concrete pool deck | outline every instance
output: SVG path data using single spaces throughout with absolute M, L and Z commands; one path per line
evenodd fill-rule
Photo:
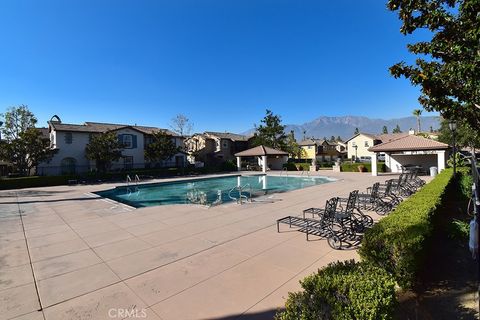
M 377 181 L 381 182 L 396 177 L 391 175 L 373 177 L 368 173 L 336 173 L 329 171 L 316 174 L 340 179 L 335 182 L 273 195 L 270 202 L 239 205 L 231 203 L 209 208 L 196 205 L 171 205 L 136 209 L 93 195 L 89 192 L 108 189 L 119 184 L 65 186 L 5 191 L 0 191 L 0 319 L 121 319 L 127 317 L 145 319 L 270 319 L 275 310 L 282 307 L 289 291 L 299 290 L 299 280 L 332 261 L 359 258 L 354 250 L 333 251 L 324 240 L 306 241 L 304 234 L 283 228 L 284 232 L 277 233 L 276 219 L 289 215 L 301 215 L 303 209 L 314 206 L 323 206 L 326 200 L 334 196 L 346 196 L 354 189 L 363 190 Z

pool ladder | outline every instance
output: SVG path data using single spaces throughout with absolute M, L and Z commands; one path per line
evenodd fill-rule
M 285 174 L 288 178 L 288 168 L 283 168 L 281 172 L 280 171 L 280 175 L 281 177 L 284 172 Z
M 243 204 L 243 201 L 247 202 L 251 202 L 252 200 L 252 191 L 251 186 L 250 184 L 246 184 L 243 186 L 236 186 L 231 189 L 228 194 L 228 195 L 231 200 L 235 200 L 237 204 Z M 235 191 L 238 191 L 238 198 L 234 197 L 231 193 Z M 247 190 L 248 188 L 248 196 L 243 193 L 243 191 Z
M 308 178 L 309 176 L 310 178 L 310 171 L 303 170 L 301 174 L 301 176 L 305 176 L 303 175 L 306 174 Z
M 132 183 L 132 179 L 131 179 L 130 175 L 128 175 L 126 176 L 126 180 L 127 188 Z M 133 183 L 134 181 L 135 185 L 139 185 L 138 184 L 140 181 L 140 179 L 138 175 L 136 174 L 134 177 Z

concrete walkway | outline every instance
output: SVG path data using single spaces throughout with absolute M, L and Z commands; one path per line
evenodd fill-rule
M 118 319 L 129 318 L 175 320 L 188 319 L 267 319 L 284 304 L 288 292 L 300 289 L 299 280 L 332 261 L 357 258 L 355 250 L 333 251 L 324 240 L 306 241 L 304 234 L 283 228 L 285 232 L 277 233 L 275 220 L 286 215 L 300 215 L 303 209 L 314 206 L 323 206 L 326 200 L 334 196 L 347 196 L 352 189 L 363 190 L 377 181 L 383 181 L 395 176 L 372 177 L 369 173 L 334 173 L 330 171 L 323 173 L 339 181 L 275 195 L 272 202 L 238 205 L 231 203 L 209 208 L 193 205 L 161 206 L 135 209 L 91 195 L 92 191 L 108 189 L 114 185 L 53 187 L 0 192 L 0 319 Z

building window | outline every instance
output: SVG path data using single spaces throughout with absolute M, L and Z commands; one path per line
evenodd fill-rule
M 365 141 L 365 145 L 364 143 L 365 147 L 369 147 L 369 142 L 367 141 Z
M 132 148 L 133 146 L 133 140 L 132 135 L 126 134 L 124 136 L 123 134 L 123 139 L 122 143 L 123 143 L 125 148 Z
M 352 142 L 352 146 L 355 147 L 356 146 L 356 142 Z
M 72 144 L 73 140 L 73 136 L 71 132 L 67 132 L 66 134 L 65 132 L 65 143 L 68 144 Z
M 223 147 L 225 150 L 228 146 L 228 145 L 226 141 L 224 141 L 223 143 Z

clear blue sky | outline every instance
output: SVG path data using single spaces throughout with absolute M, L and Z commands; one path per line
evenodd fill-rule
M 282 116 L 284 123 L 302 123 L 323 115 L 362 115 L 381 118 L 409 116 L 412 110 L 419 107 L 417 100 L 419 91 L 404 80 L 396 80 L 387 73 L 389 66 L 402 59 L 411 60 L 404 45 L 412 40 L 399 34 L 400 22 L 395 14 L 386 10 L 386 0 L 301 1 L 295 0 L 171 0 L 131 1 L 113 0 L 43 1 L 2 0 L 0 7 L 0 114 L 9 106 L 27 104 L 43 126 L 53 114 L 58 114 L 64 122 L 79 123 L 90 121 L 138 124 L 166 127 L 175 115 L 182 112 L 194 122 L 196 131 L 212 130 L 240 132 L 250 128 L 262 118 L 267 107 Z

